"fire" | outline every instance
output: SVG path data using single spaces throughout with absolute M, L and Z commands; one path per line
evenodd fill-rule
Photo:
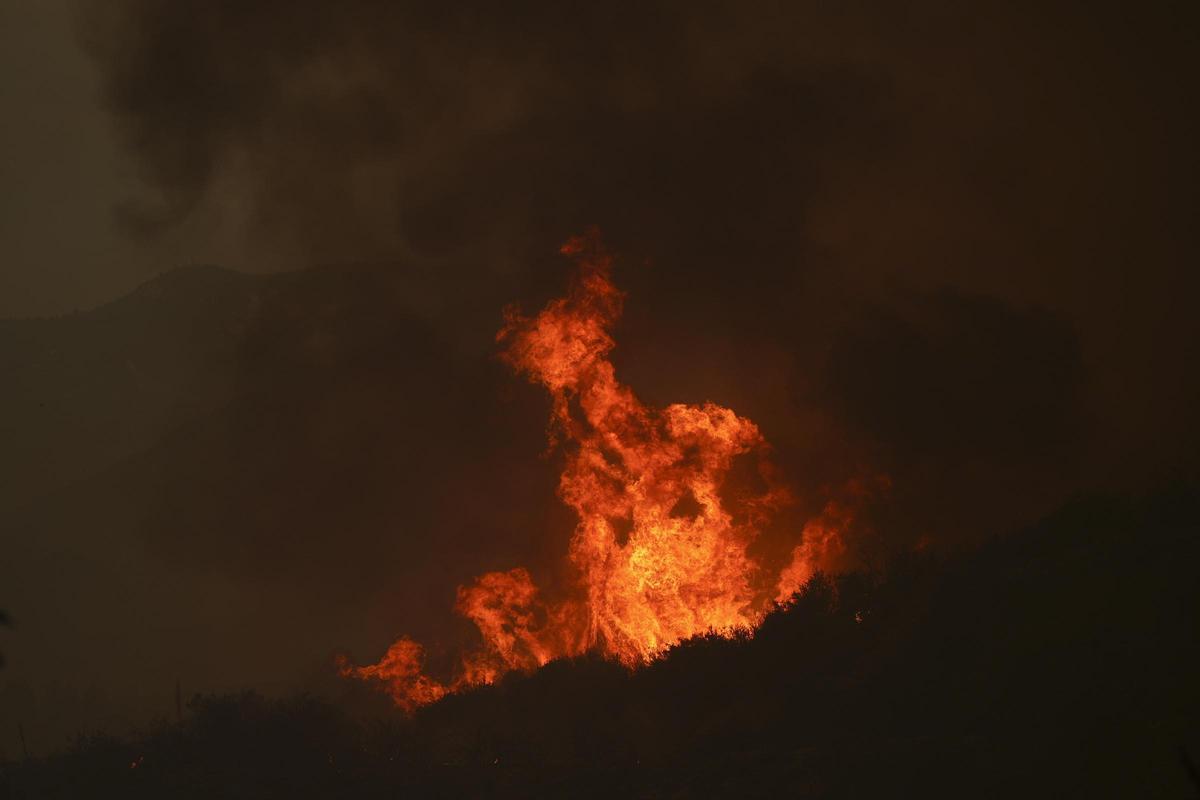
M 510 308 L 497 338 L 505 361 L 518 373 L 547 389 L 552 399 L 551 443 L 561 448 L 565 461 L 557 493 L 579 518 L 567 551 L 576 588 L 572 596 L 556 601 L 543 598 L 526 569 L 487 573 L 459 590 L 455 609 L 478 627 L 483 646 L 463 656 L 457 676 L 445 684 L 423 673 L 423 647 L 405 637 L 394 643 L 380 662 L 360 668 L 341 661 L 341 674 L 381 682 L 399 705 L 410 710 L 467 687 L 490 683 L 511 670 L 532 670 L 552 660 L 597 649 L 629 666 L 643 665 L 683 639 L 710 632 L 727 636 L 754 629 L 775 601 L 783 601 L 841 548 L 840 533 L 848 515 L 833 504 L 806 526 L 790 563 L 773 583 L 747 549 L 765 523 L 791 497 L 772 475 L 767 443 L 755 423 L 713 403 L 650 408 L 617 379 L 609 354 L 616 345 L 609 331 L 621 313 L 625 296 L 611 283 L 611 258 L 594 234 L 570 239 L 560 251 L 577 262 L 578 272 L 566 296 L 553 301 L 532 318 Z M 730 477 L 736 459 L 749 459 L 758 473 L 757 488 L 738 487 Z
M 845 560 L 847 556 L 845 543 L 841 534 L 854 522 L 854 511 L 850 505 L 831 499 L 818 517 L 808 521 L 804 526 L 800 543 L 793 548 L 790 561 L 780 574 L 777 586 L 775 599 L 777 603 L 786 603 L 803 587 L 819 568 Z

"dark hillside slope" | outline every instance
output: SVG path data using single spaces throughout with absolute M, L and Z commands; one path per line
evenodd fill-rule
M 595 658 L 562 663 L 429 707 L 410 720 L 385 711 L 351 715 L 343 709 L 372 702 L 354 686 L 336 707 L 311 699 L 268 701 L 254 695 L 196 698 L 183 725 L 165 725 L 130 743 L 91 736 L 70 752 L 42 761 L 8 764 L 4 771 L 10 797 L 759 797 L 1186 797 L 1195 794 L 1184 760 L 1200 757 L 1200 653 L 1196 636 L 1200 598 L 1200 497 L 1182 489 L 1137 501 L 1100 496 L 1075 502 L 1038 526 L 946 562 L 917 557 L 893 563 L 884 576 L 814 580 L 791 607 L 772 616 L 752 640 L 691 640 L 649 668 L 632 673 Z

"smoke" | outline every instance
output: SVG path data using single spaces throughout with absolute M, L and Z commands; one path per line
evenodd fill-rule
M 467 293 L 492 291 L 543 258 L 564 235 L 594 222 L 639 255 L 704 252 L 710 247 L 752 263 L 774 258 L 781 244 L 797 240 L 805 207 L 820 188 L 821 164 L 837 153 L 853 157 L 880 144 L 879 75 L 819 52 L 801 55 L 796 40 L 772 31 L 772 21 L 730 6 L 616 4 L 579 13 L 541 2 L 504 7 L 354 2 L 333 8 L 321 3 L 134 3 L 89 5 L 83 35 L 101 67 L 108 107 L 145 176 L 147 192 L 122 204 L 118 219 L 133 233 L 148 237 L 200 215 L 244 228 L 247 238 L 290 253 L 300 262 L 401 259 L 408 270 L 448 272 L 437 284 L 443 303 L 460 301 L 462 277 L 484 285 Z M 794 32 L 803 20 L 782 20 Z
M 543 300 L 560 285 L 560 269 L 548 255 L 571 232 L 598 223 L 616 250 L 655 265 L 620 280 L 671 326 L 712 329 L 744 350 L 777 341 L 788 327 L 811 348 L 826 347 L 831 314 L 854 315 L 898 289 L 976 295 L 1021 308 L 1046 306 L 1083 337 L 1084 358 L 1101 371 L 1097 390 L 1125 397 L 1103 399 L 1095 413 L 1133 419 L 1132 409 L 1182 414 L 1197 387 L 1162 375 L 1194 328 L 1179 293 L 1162 288 L 1190 280 L 1190 221 L 1196 208 L 1195 115 L 1188 111 L 1195 13 L 1168 3 L 1130 13 L 1119 4 L 996 4 L 978 8 L 931 0 L 901 10 L 860 4 L 692 3 L 612 4 L 580 11 L 553 4 L 317 3 L 153 2 L 83 3 L 79 31 L 100 70 L 106 104 L 144 179 L 146 192 L 124 200 L 118 217 L 133 234 L 149 237 L 196 218 L 238 232 L 248 247 L 293 264 L 396 260 L 420 296 L 411 300 L 466 342 L 486 341 L 496 307 L 520 297 Z M 1163 443 L 1169 424 L 1144 433 Z

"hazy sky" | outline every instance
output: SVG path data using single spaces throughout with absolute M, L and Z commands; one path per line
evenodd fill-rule
M 4 123 L 0 128 L 0 165 L 3 189 L 0 195 L 0 318 L 56 315 L 94 306 L 122 294 L 157 273 L 184 264 L 217 263 L 248 270 L 262 263 L 261 258 L 251 263 L 219 224 L 183 226 L 151 241 L 132 238 L 115 225 L 115 207 L 138 191 L 137 165 L 120 149 L 110 115 L 104 110 L 97 68 L 80 47 L 76 3 L 71 0 L 9 0 L 0 7 L 0 102 L 4 110 Z

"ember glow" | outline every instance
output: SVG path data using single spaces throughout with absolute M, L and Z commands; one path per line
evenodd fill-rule
M 478 626 L 483 645 L 462 657 L 457 675 L 443 683 L 423 673 L 423 647 L 406 637 L 396 641 L 377 664 L 360 667 L 341 661 L 341 674 L 381 683 L 400 706 L 410 710 L 464 688 L 490 683 L 511 670 L 532 670 L 554 659 L 597 650 L 631 667 L 644 664 L 682 640 L 705 632 L 728 636 L 753 630 L 775 602 L 784 602 L 812 574 L 842 554 L 841 533 L 850 511 L 834 503 L 803 528 L 789 563 L 773 581 L 747 549 L 771 515 L 790 500 L 789 492 L 776 482 L 768 456 L 768 446 L 755 423 L 713 403 L 650 408 L 617 379 L 609 354 L 616 345 L 609 331 L 621 313 L 624 296 L 610 281 L 611 258 L 593 234 L 569 240 L 560 251 L 576 261 L 578 271 L 568 292 L 531 318 L 509 309 L 497 338 L 512 369 L 546 388 L 552 397 L 551 444 L 561 449 L 565 462 L 557 493 L 579 518 L 567 550 L 576 591 L 564 599 L 544 599 L 525 568 L 488 573 L 458 590 L 456 610 Z M 749 463 L 754 480 L 731 480 L 735 459 Z

